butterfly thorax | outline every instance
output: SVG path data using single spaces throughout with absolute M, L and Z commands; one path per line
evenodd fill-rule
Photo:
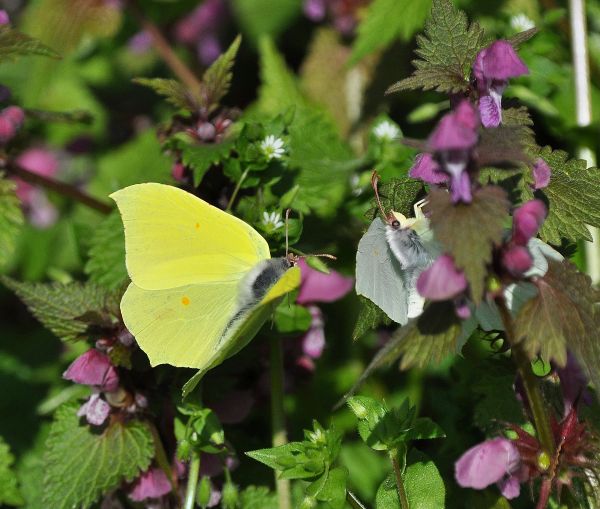
M 427 266 L 431 262 L 431 257 L 425 248 L 418 234 L 412 228 L 401 228 L 399 222 L 396 221 L 386 224 L 386 240 L 391 250 L 403 269 L 409 269 Z
M 260 262 L 248 272 L 248 274 L 239 282 L 239 290 L 238 305 L 241 310 L 256 303 L 260 302 L 272 287 L 293 264 L 286 258 L 274 258 L 264 260 Z

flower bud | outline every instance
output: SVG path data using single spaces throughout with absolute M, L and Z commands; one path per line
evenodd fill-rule
M 25 119 L 25 114 L 22 108 L 15 106 L 10 106 L 1 111 L 0 115 L 10 120 L 14 125 L 16 129 L 21 127 Z
M 504 252 L 502 256 L 502 263 L 505 269 L 512 275 L 516 277 L 520 277 L 532 267 L 533 260 L 527 248 L 523 246 L 513 246 L 513 247 Z
M 4 144 L 11 140 L 15 135 L 17 130 L 14 124 L 9 119 L 5 117 L 0 115 L 0 144 Z
M 547 210 L 545 204 L 538 199 L 534 199 L 527 202 L 515 210 L 513 217 L 513 239 L 515 243 L 522 246 L 526 245 L 528 241 L 536 235 L 544 221 L 547 214 Z

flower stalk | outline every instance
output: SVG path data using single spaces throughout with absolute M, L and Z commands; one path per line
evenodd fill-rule
M 192 458 L 190 462 L 185 498 L 184 509 L 193 509 L 196 504 L 196 492 L 198 484 L 200 468 L 200 452 L 194 451 L 192 454 Z
M 401 509 L 410 509 L 406 492 L 402 476 L 402 473 L 398 459 L 398 454 L 396 450 L 392 450 L 389 455 L 395 475 L 397 488 Z

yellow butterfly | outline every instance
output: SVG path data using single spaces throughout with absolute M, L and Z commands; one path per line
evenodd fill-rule
M 264 238 L 243 221 L 178 188 L 153 182 L 129 186 L 110 195 L 118 205 L 125 229 L 126 263 L 131 282 L 121 301 L 121 310 L 125 325 L 135 337 L 141 349 L 148 355 L 151 365 L 166 364 L 200 369 L 184 387 L 184 396 L 194 388 L 204 373 L 238 351 L 253 338 L 283 295 L 300 285 L 300 272 L 292 257 L 271 259 L 268 245 Z

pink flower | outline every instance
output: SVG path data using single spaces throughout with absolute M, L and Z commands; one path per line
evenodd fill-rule
M 50 151 L 44 148 L 37 147 L 28 149 L 21 153 L 16 160 L 17 165 L 31 172 L 44 176 L 50 177 L 55 175 L 59 168 L 59 162 L 55 155 Z M 29 204 L 31 196 L 35 187 L 17 178 L 17 195 L 23 203 Z
M 551 174 L 551 170 L 547 163 L 541 158 L 538 158 L 534 164 L 532 172 L 534 179 L 534 183 L 533 188 L 537 190 L 538 189 L 542 189 L 548 186 L 550 182 Z
M 510 42 L 503 40 L 498 40 L 479 52 L 474 63 L 473 72 L 476 79 L 480 97 L 479 104 L 479 110 L 484 128 L 497 127 L 502 121 L 501 98 L 509 78 L 521 76 L 528 73 L 528 68 L 518 56 Z
M 329 274 L 322 273 L 308 266 L 304 259 L 301 259 L 298 264 L 301 270 L 302 279 L 299 294 L 296 301 L 299 304 L 304 304 L 318 302 L 333 302 L 343 297 L 353 288 L 354 282 L 353 278 L 344 276 L 335 271 L 331 270 Z
M 6 144 L 9 141 L 16 135 L 17 129 L 12 121 L 5 117 L 0 114 L 0 145 Z
M 25 114 L 22 108 L 15 106 L 10 106 L 1 111 L 0 114 L 1 115 L 6 118 L 12 122 L 16 129 L 19 129 L 23 125 L 25 118 Z
M 10 18 L 6 10 L 0 10 L 0 26 L 10 24 Z
M 502 255 L 502 263 L 503 265 L 509 273 L 516 277 L 520 277 L 532 267 L 533 261 L 532 257 L 527 247 L 520 245 L 516 245 L 505 251 Z
M 111 407 L 107 402 L 100 398 L 99 394 L 96 393 L 91 395 L 89 399 L 81 406 L 76 415 L 82 418 L 84 415 L 88 423 L 97 426 L 101 426 L 109 416 Z
M 513 215 L 513 241 L 518 245 L 525 246 L 529 240 L 537 234 L 547 215 L 547 209 L 544 203 L 537 199 L 527 202 L 516 209 Z
M 309 306 L 309 311 L 312 317 L 312 322 L 309 329 L 302 338 L 302 347 L 304 355 L 312 359 L 316 359 L 321 357 L 325 344 L 324 324 L 321 310 L 315 306 Z
M 76 383 L 98 387 L 101 391 L 115 391 L 118 386 L 119 380 L 117 372 L 114 366 L 112 365 L 108 356 L 95 349 L 90 349 L 75 360 L 63 374 L 63 378 L 70 380 Z
M 159 498 L 167 494 L 171 491 L 171 484 L 164 471 L 159 468 L 151 468 L 140 475 L 137 480 L 133 484 L 129 496 L 130 499 L 136 502 L 140 502 L 149 499 Z
M 409 176 L 416 179 L 419 179 L 428 184 L 440 184 L 448 182 L 449 178 L 447 174 L 442 170 L 431 154 L 427 153 L 421 153 L 416 156 L 413 165 L 409 171 Z
M 325 18 L 327 6 L 326 5 L 325 0 L 305 0 L 303 8 L 305 15 L 311 20 L 317 22 L 321 21 Z
M 498 483 L 503 495 L 509 499 L 514 498 L 520 494 L 519 480 L 512 475 L 518 471 L 520 464 L 520 456 L 518 450 L 511 440 L 499 437 L 481 443 L 466 451 L 455 464 L 455 478 L 460 486 L 478 489 L 483 489 L 494 483 Z
M 467 286 L 467 282 L 463 272 L 458 270 L 455 265 L 452 258 L 448 255 L 441 255 L 434 261 L 432 265 L 420 274 L 417 283 L 417 290 L 422 297 L 434 301 L 441 301 L 450 299 L 456 297 L 466 290 Z
M 185 175 L 185 167 L 181 162 L 177 162 L 173 164 L 171 171 L 172 175 L 174 179 L 180 182 L 184 181 Z
M 152 47 L 152 37 L 148 31 L 142 30 L 131 37 L 127 43 L 128 49 L 133 53 L 138 54 L 142 54 L 148 52 Z

